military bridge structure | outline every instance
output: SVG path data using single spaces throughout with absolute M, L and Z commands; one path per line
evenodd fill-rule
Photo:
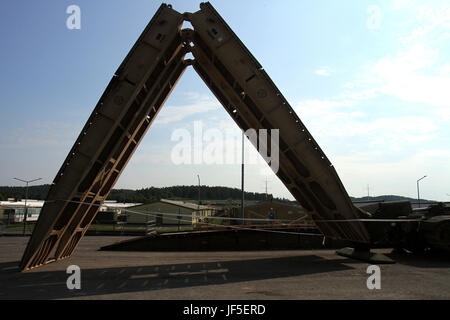
M 71 256 L 130 159 L 187 67 L 191 65 L 243 132 L 249 129 L 279 129 L 279 170 L 275 173 L 316 224 L 325 237 L 348 240 L 366 245 L 370 240 L 366 227 L 359 219 L 363 213 L 353 205 L 332 164 L 263 68 L 209 2 L 201 3 L 199 11 L 192 13 L 178 13 L 170 5 L 162 4 L 115 73 L 55 177 L 37 223 L 22 258 L 20 269 L 27 270 Z M 189 21 L 193 28 L 182 28 L 184 21 Z M 189 51 L 194 59 L 184 59 Z

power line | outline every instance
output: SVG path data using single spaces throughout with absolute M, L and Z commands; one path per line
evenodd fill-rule
M 229 220 L 243 220 L 242 218 L 223 217 L 213 216 L 204 216 L 187 214 L 169 213 L 148 211 L 146 212 L 138 211 L 127 209 L 122 208 L 121 210 L 132 213 L 143 215 L 149 215 L 158 216 L 158 215 L 178 217 L 178 216 L 192 218 L 208 219 Z M 424 220 L 422 219 L 380 219 L 364 218 L 359 219 L 351 219 L 337 220 L 333 219 L 323 220 L 315 220 L 315 222 L 339 222 L 343 223 L 352 222 L 419 222 Z M 273 219 L 251 218 L 247 218 L 244 220 L 254 221 L 264 221 L 269 222 L 277 221 L 281 222 L 292 221 L 288 219 Z M 82 204 L 92 204 L 90 203 L 78 201 L 68 200 L 52 200 L 55 201 L 62 201 L 75 203 Z M 101 204 L 93 204 L 91 205 L 96 206 L 101 206 Z M 252 227 L 248 230 L 254 230 Z M 216 224 L 212 224 L 216 226 Z

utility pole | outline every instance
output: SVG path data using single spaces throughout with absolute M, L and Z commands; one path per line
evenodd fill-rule
M 25 236 L 26 230 L 27 212 L 27 205 L 28 191 L 28 187 L 29 183 L 37 181 L 42 179 L 43 178 L 39 178 L 31 180 L 25 180 L 17 178 L 13 178 L 13 179 L 26 183 L 26 188 L 25 205 L 24 210 L 23 229 L 23 236 Z
M 245 135 L 243 130 L 242 133 L 242 161 L 241 174 L 242 182 L 241 180 L 242 196 L 241 204 L 242 216 L 242 224 L 245 224 L 245 218 L 244 199 L 244 137 Z
M 268 189 L 269 191 L 269 185 L 268 187 L 269 182 L 271 182 L 273 181 L 269 181 L 267 175 L 265 178 L 264 184 L 265 183 L 264 189 L 265 195 L 265 201 L 267 202 L 269 201 L 273 201 L 273 194 L 271 198 L 269 198 Z
M 266 176 L 265 187 L 265 191 L 266 201 L 268 201 L 268 197 L 267 182 L 267 178 Z
M 417 180 L 417 189 L 418 199 L 419 209 L 421 206 L 420 200 L 419 187 L 419 181 L 427 177 L 426 175 L 421 178 Z
M 197 174 L 198 180 L 198 208 L 197 212 L 194 212 L 195 216 L 197 217 L 199 216 L 201 211 L 200 210 L 200 179 L 199 174 Z M 199 218 L 195 219 L 196 223 L 199 222 Z M 194 219 L 193 217 L 192 219 Z
M 199 174 L 197 174 L 198 180 L 198 184 L 199 188 L 198 189 L 198 209 L 200 209 L 200 179 Z

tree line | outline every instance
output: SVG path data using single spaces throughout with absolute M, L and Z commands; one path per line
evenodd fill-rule
M 119 202 L 149 203 L 161 199 L 175 199 L 198 200 L 199 187 L 194 185 L 189 186 L 152 187 L 135 190 L 129 189 L 112 189 L 107 200 L 115 200 Z M 241 200 L 242 194 L 240 189 L 220 186 L 202 186 L 200 188 L 200 200 Z M 18 200 L 25 199 L 26 188 L 21 186 L 0 186 L 0 202 L 10 198 L 14 198 Z M 45 200 L 50 188 L 49 184 L 41 185 L 29 186 L 28 191 L 28 199 Z M 352 201 L 393 201 L 408 200 L 412 202 L 417 202 L 417 199 L 393 195 L 383 195 L 374 197 L 362 197 L 360 198 L 350 197 Z M 271 194 L 249 192 L 245 192 L 245 199 L 255 201 L 271 200 L 280 202 L 291 203 L 295 202 L 282 198 L 276 198 Z M 420 199 L 424 203 L 430 200 Z
M 198 200 L 200 191 L 200 200 L 234 200 L 241 199 L 242 193 L 240 189 L 220 186 L 196 186 L 193 185 L 189 186 L 152 187 L 135 190 L 129 189 L 112 189 L 107 200 L 115 200 L 119 202 L 149 203 L 161 199 L 191 199 Z M 25 199 L 26 188 L 17 186 L 0 186 L 0 200 L 6 200 L 9 198 L 14 198 L 18 200 Z M 45 200 L 50 188 L 49 184 L 41 185 L 29 186 L 28 191 L 28 199 Z M 287 199 L 275 198 L 270 194 L 251 192 L 245 192 L 245 199 L 256 201 L 272 200 L 284 202 L 292 202 Z

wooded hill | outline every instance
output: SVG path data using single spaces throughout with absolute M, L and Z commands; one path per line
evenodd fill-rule
M 109 195 L 108 200 L 115 200 L 119 202 L 149 203 L 159 199 L 175 199 L 198 200 L 199 187 L 192 185 L 190 186 L 180 186 L 164 187 L 160 188 L 154 187 L 145 188 L 137 190 L 125 189 L 113 189 Z M 204 201 L 207 200 L 239 200 L 242 196 L 241 190 L 237 188 L 233 188 L 218 186 L 200 186 L 200 199 Z M 0 200 L 8 200 L 6 198 L 25 199 L 25 187 L 12 186 L 0 186 Z M 417 203 L 417 199 L 393 195 L 383 195 L 374 197 L 363 197 L 359 198 L 351 197 L 352 201 L 395 201 L 406 200 Z M 30 186 L 28 190 L 28 199 L 45 200 L 51 185 L 46 184 L 42 185 Z M 292 201 L 282 198 L 274 198 L 272 194 L 250 192 L 245 192 L 245 199 L 251 201 L 259 201 L 270 200 L 288 203 L 296 203 Z M 430 201 L 421 199 L 422 204 Z
M 193 199 L 197 200 L 199 196 L 199 186 L 174 186 L 158 188 L 156 187 L 145 188 L 137 190 L 125 189 L 113 189 L 108 197 L 108 200 L 115 200 L 119 202 L 149 203 L 159 199 Z M 202 186 L 200 188 L 200 196 L 201 200 L 228 200 L 241 199 L 242 195 L 241 189 L 217 186 Z M 20 187 L 0 186 L 0 200 L 5 200 L 8 198 L 25 199 L 26 187 Z M 45 185 L 29 186 L 28 191 L 28 199 L 45 200 L 51 185 Z M 270 194 L 267 195 L 264 193 L 245 192 L 245 199 L 248 200 L 258 201 L 269 200 L 274 197 Z M 274 198 L 273 200 L 284 202 L 292 202 L 286 199 Z

